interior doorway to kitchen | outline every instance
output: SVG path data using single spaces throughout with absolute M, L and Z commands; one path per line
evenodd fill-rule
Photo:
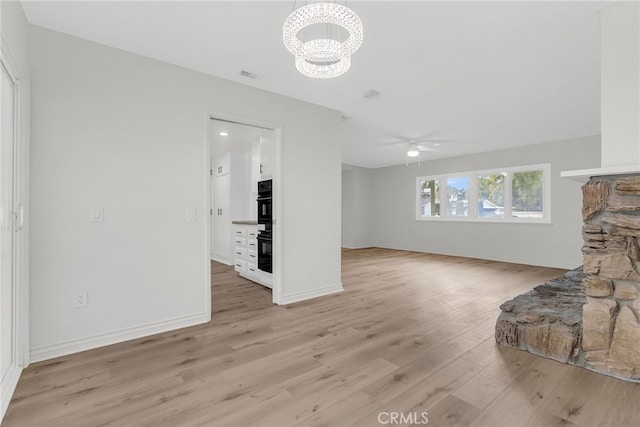
M 277 304 L 280 293 L 278 264 L 280 260 L 277 251 L 279 245 L 278 208 L 278 177 L 279 129 L 272 125 L 248 121 L 215 114 L 210 116 L 208 133 L 209 137 L 209 236 L 210 260 L 234 267 L 237 275 L 257 286 L 272 289 L 272 301 Z

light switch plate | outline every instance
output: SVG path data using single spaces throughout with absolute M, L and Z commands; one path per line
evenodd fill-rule
M 103 222 L 104 220 L 104 207 L 100 206 L 101 207 L 94 207 L 91 212 L 91 221 L 94 222 Z
M 186 214 L 186 222 L 189 223 L 193 223 L 197 222 L 197 210 L 195 209 L 187 209 Z

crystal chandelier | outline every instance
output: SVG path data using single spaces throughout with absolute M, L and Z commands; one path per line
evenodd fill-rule
M 295 57 L 296 67 L 303 75 L 314 78 L 326 79 L 343 75 L 351 66 L 351 55 L 361 46 L 363 39 L 363 25 L 357 14 L 347 7 L 334 3 L 312 3 L 294 10 L 285 21 L 283 28 L 283 41 L 285 46 Z M 315 24 L 326 24 L 325 38 L 320 38 L 304 41 L 299 37 L 304 29 Z M 347 38 L 341 42 L 341 29 L 348 32 Z

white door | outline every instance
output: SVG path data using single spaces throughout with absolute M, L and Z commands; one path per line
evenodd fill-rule
M 22 362 L 18 346 L 17 325 L 17 295 L 15 271 L 15 241 L 14 190 L 15 160 L 14 151 L 17 140 L 17 114 L 18 108 L 17 83 L 5 66 L 4 62 L 0 62 L 0 75 L 1 84 L 0 88 L 1 108 L 0 131 L 1 136 L 0 145 L 0 393 L 1 399 L 0 420 L 6 410 L 20 374 Z
M 213 259 L 228 264 L 232 262 L 231 256 L 232 250 L 230 206 L 230 191 L 231 176 L 228 174 L 213 178 L 213 216 L 212 214 L 213 230 Z

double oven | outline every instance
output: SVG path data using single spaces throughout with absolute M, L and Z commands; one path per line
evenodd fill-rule
M 272 180 L 258 181 L 257 201 L 259 233 L 257 237 L 258 245 L 258 269 L 268 273 L 272 273 L 272 268 L 273 264 L 272 257 L 272 228 L 273 220 L 272 213 L 273 201 Z

